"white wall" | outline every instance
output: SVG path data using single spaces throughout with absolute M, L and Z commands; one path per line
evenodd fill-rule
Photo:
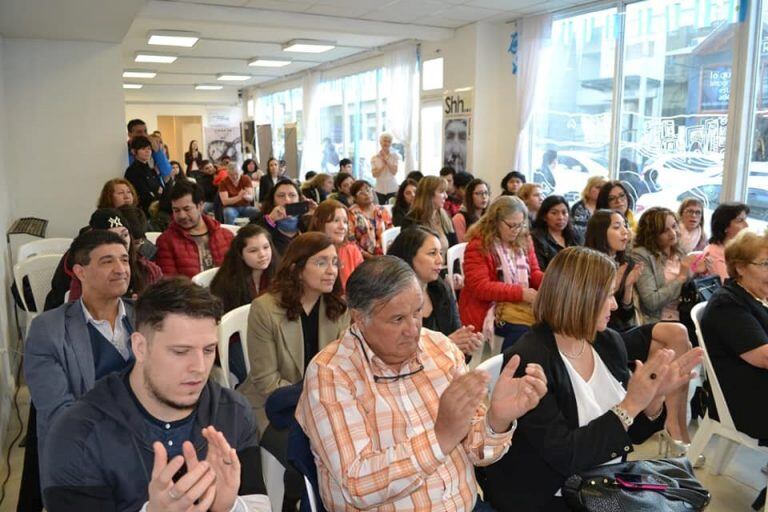
M 136 118 L 142 119 L 147 123 L 148 131 L 150 132 L 158 128 L 157 116 L 201 116 L 204 127 L 209 125 L 209 114 L 217 112 L 226 112 L 234 122 L 239 123 L 242 118 L 242 110 L 239 104 L 232 106 L 209 104 L 167 104 L 145 103 L 126 103 L 124 112 L 125 124 L 130 120 Z
M 11 358 L 9 352 L 16 349 L 18 345 L 16 337 L 12 335 L 10 323 L 12 312 L 10 308 L 11 303 L 8 291 L 12 281 L 11 269 L 7 257 L 8 250 L 5 236 L 0 236 L 0 285 L 3 289 L 0 293 L 0 452 L 4 446 L 6 430 L 11 408 L 11 401 L 15 386 L 15 366 L 18 361 L 18 357 Z M 6 147 L 7 127 L 5 107 L 4 76 L 2 72 L 4 60 L 4 40 L 0 35 L 0 120 L 4 120 L 0 125 L 0 228 L 4 233 L 10 225 L 10 201 L 6 178 Z
M 4 124 L 9 127 L 6 146 L 8 187 L 12 192 L 11 209 L 14 217 L 35 216 L 49 219 L 48 236 L 73 236 L 78 228 L 86 224 L 103 183 L 109 178 L 122 175 L 127 165 L 127 157 L 122 84 L 122 70 L 120 45 L 108 43 L 40 40 L 36 39 L 6 39 L 2 72 L 5 83 L 6 109 Z

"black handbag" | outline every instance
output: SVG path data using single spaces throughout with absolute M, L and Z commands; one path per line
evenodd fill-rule
M 707 507 L 711 498 L 710 494 L 695 477 L 689 461 L 683 457 L 675 459 L 641 460 L 604 465 L 573 475 L 567 479 L 562 489 L 563 496 L 572 510 L 583 512 L 681 512 L 700 511 Z M 650 476 L 653 480 L 666 485 L 665 490 L 631 490 L 617 484 L 615 475 L 623 473 Z
M 698 346 L 698 339 L 696 335 L 695 328 L 691 316 L 691 312 L 694 306 L 701 302 L 708 301 L 717 289 L 721 287 L 720 277 L 716 275 L 697 278 L 687 280 L 682 286 L 678 309 L 680 321 L 688 329 L 689 339 L 694 346 Z

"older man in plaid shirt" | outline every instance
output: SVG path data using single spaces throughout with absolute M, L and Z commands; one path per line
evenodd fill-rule
M 321 497 L 326 508 L 333 511 L 362 509 L 424 511 L 470 511 L 477 506 L 477 488 L 473 466 L 487 466 L 501 457 L 509 447 L 517 418 L 536 406 L 546 391 L 546 379 L 540 365 L 529 365 L 523 378 L 513 378 L 520 358 L 514 357 L 502 372 L 487 407 L 484 399 L 490 377 L 485 371 L 468 371 L 462 353 L 445 335 L 421 328 L 422 291 L 411 268 L 399 258 L 389 256 L 368 260 L 356 269 L 347 283 L 347 296 L 354 323 L 341 339 L 328 346 L 315 357 L 306 370 L 304 388 L 295 416 L 310 439 L 318 471 Z

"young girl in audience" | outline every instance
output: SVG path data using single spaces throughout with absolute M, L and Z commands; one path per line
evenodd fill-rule
M 681 220 L 679 227 L 681 239 L 680 244 L 682 249 L 686 254 L 691 252 L 703 250 L 707 243 L 707 239 L 704 227 L 703 213 L 704 209 L 703 203 L 698 199 L 690 196 L 682 201 L 678 211 L 678 215 Z
M 680 247 L 677 217 L 671 210 L 661 207 L 652 207 L 644 212 L 639 221 L 632 255 L 638 262 L 643 263 L 643 268 L 635 285 L 637 291 L 641 313 L 647 323 L 663 320 L 680 321 L 679 313 L 677 308 L 683 283 L 689 278 L 694 257 L 685 255 Z
M 422 327 L 440 332 L 449 337 L 465 354 L 470 355 L 482 345 L 483 339 L 482 333 L 475 331 L 475 326 L 469 325 L 462 328 L 454 294 L 450 287 L 440 276 L 444 261 L 441 255 L 439 238 L 435 230 L 422 226 L 413 226 L 403 230 L 397 237 L 388 251 L 388 255 L 398 256 L 412 267 L 422 288 L 424 304 L 422 311 Z
M 354 177 L 350 174 L 346 172 L 339 172 L 335 177 L 333 181 L 334 191 L 328 198 L 341 202 L 347 208 L 351 207 L 353 203 L 353 199 L 350 190 L 352 185 L 355 181 Z
M 637 327 L 633 297 L 635 284 L 643 271 L 645 265 L 641 262 L 636 262 L 625 253 L 630 239 L 630 232 L 623 217 L 619 213 L 609 210 L 597 210 L 588 221 L 585 246 L 605 254 L 615 261 L 618 269 L 615 284 L 614 298 L 618 307 L 611 311 L 608 326 L 620 333 L 625 344 L 629 361 L 645 361 L 659 349 L 664 348 L 673 350 L 677 358 L 691 348 L 686 327 L 680 323 L 670 322 L 649 323 Z M 667 452 L 675 456 L 683 456 L 687 450 L 690 439 L 687 428 L 687 388 L 681 388 L 669 394 L 666 398 L 667 415 L 664 438 L 667 444 Z
M 597 198 L 596 209 L 608 209 L 616 211 L 622 215 L 626 220 L 631 230 L 635 230 L 637 225 L 633 212 L 632 196 L 629 193 L 623 182 L 617 180 L 606 182 L 601 188 Z
M 543 197 L 541 188 L 538 184 L 532 183 L 525 183 L 519 188 L 517 195 L 524 203 L 528 211 L 528 215 L 529 227 L 533 225 L 539 209 L 542 203 Z
M 185 162 L 187 166 L 186 170 L 186 174 L 189 174 L 191 172 L 198 171 L 202 170 L 204 157 L 199 150 L 198 142 L 195 140 L 190 141 L 188 150 L 185 154 Z
M 265 228 L 270 234 L 275 248 L 278 255 L 283 254 L 290 242 L 298 236 L 301 231 L 305 231 L 309 218 L 309 214 L 301 217 L 294 215 L 288 215 L 286 209 L 287 205 L 300 202 L 302 197 L 298 186 L 292 181 L 286 179 L 279 182 L 270 191 L 262 203 L 262 211 L 254 218 L 254 222 Z M 316 207 L 315 203 L 310 201 L 308 206 L 311 212 Z
M 591 176 L 587 181 L 585 186 L 581 193 L 581 199 L 572 206 L 571 211 L 571 216 L 574 227 L 582 234 L 586 231 L 587 222 L 596 209 L 597 200 L 601 187 L 605 184 L 606 180 L 603 176 Z
M 332 239 L 336 247 L 339 261 L 339 275 L 343 290 L 346 286 L 347 280 L 356 267 L 364 261 L 361 251 L 357 244 L 349 240 L 349 213 L 346 207 L 338 201 L 331 199 L 327 199 L 321 203 L 315 211 L 310 226 L 310 231 L 316 231 L 324 233 Z
M 363 180 L 357 180 L 351 187 L 350 191 L 355 204 L 349 209 L 350 229 L 365 259 L 377 255 L 383 254 L 382 241 L 381 236 L 384 231 L 392 226 L 391 217 L 388 211 L 374 202 L 374 192 L 370 184 Z
M 261 177 L 259 185 L 259 203 L 263 202 L 268 196 L 273 187 L 280 181 L 281 176 L 279 163 L 277 159 L 273 158 L 269 158 L 267 162 L 267 172 Z M 261 211 L 264 211 L 263 206 Z
M 712 214 L 711 223 L 712 234 L 709 240 L 709 244 L 705 247 L 703 254 L 698 258 L 703 258 L 709 262 L 712 274 L 719 275 L 723 283 L 729 276 L 725 259 L 725 245 L 742 230 L 748 227 L 747 217 L 750 211 L 746 204 L 733 202 L 719 205 Z
M 473 179 L 466 187 L 464 199 L 464 205 L 460 211 L 455 215 L 452 220 L 458 243 L 465 242 L 466 230 L 474 224 L 485 212 L 490 202 L 490 190 L 488 184 L 480 179 Z
M 526 182 L 525 175 L 517 171 L 511 171 L 505 175 L 501 182 L 501 188 L 502 192 L 501 195 L 517 195 L 518 191 Z
M 234 238 L 220 267 L 210 284 L 210 292 L 222 300 L 224 312 L 228 312 L 238 307 L 248 304 L 267 291 L 273 277 L 277 264 L 269 234 L 264 228 L 253 224 L 242 226 Z M 246 367 L 240 337 L 236 335 L 230 340 L 229 363 L 230 371 L 238 378 L 238 382 L 243 382 L 247 375 Z
M 569 510 L 560 492 L 568 476 L 603 464 L 622 461 L 632 450 L 632 446 L 643 442 L 663 427 L 665 411 L 662 400 L 672 391 L 687 386 L 702 355 L 701 349 L 694 349 L 675 359 L 673 351 L 661 349 L 630 375 L 627 356 L 620 336 L 607 326 L 610 312 L 615 306 L 612 290 L 616 279 L 615 263 L 608 257 L 596 251 L 580 247 L 570 247 L 563 250 L 553 259 L 542 282 L 535 306 L 536 326 L 503 355 L 505 365 L 515 353 L 521 357 L 516 377 L 524 376 L 526 364 L 539 363 L 550 378 L 547 384 L 547 393 L 537 406 L 518 420 L 515 437 L 507 454 L 494 464 L 480 471 L 485 477 L 484 496 L 497 511 L 533 511 L 552 512 Z
M 413 204 L 411 209 L 401 225 L 404 228 L 414 225 L 420 225 L 428 227 L 437 232 L 441 243 L 441 251 L 444 259 L 449 247 L 457 243 L 453 225 L 443 207 L 447 197 L 447 185 L 441 177 L 433 176 L 426 176 L 419 182 Z
M 333 190 L 333 179 L 330 175 L 323 173 L 319 173 L 303 184 L 301 190 L 303 196 L 314 201 L 318 204 L 327 198 L 327 197 Z
M 125 205 L 138 206 L 138 197 L 132 184 L 124 178 L 116 178 L 108 181 L 104 184 L 97 203 L 97 208 L 118 208 Z
M 561 249 L 576 245 L 581 245 L 582 237 L 574 228 L 570 220 L 568 204 L 564 197 L 557 195 L 550 195 L 542 203 L 533 226 L 532 235 L 534 245 L 540 268 L 545 272 L 549 263 Z
M 459 298 L 459 308 L 462 324 L 482 328 L 485 340 L 493 340 L 494 334 L 504 337 L 504 347 L 509 346 L 528 330 L 533 321 L 532 305 L 543 274 L 540 270 L 533 246 L 528 235 L 527 212 L 522 200 L 513 196 L 501 196 L 494 201 L 483 216 L 467 232 L 468 245 L 465 252 L 464 267 L 464 288 Z
M 416 180 L 408 178 L 400 184 L 396 197 L 392 212 L 393 226 L 401 226 L 403 221 L 412 207 L 418 185 Z

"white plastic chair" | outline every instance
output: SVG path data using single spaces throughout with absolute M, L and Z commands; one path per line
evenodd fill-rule
M 238 232 L 240 228 L 238 225 L 224 224 L 222 222 L 221 227 L 230 231 L 233 235 L 237 235 Z
M 304 476 L 304 480 L 309 502 L 311 512 L 315 512 L 318 510 L 317 505 L 317 498 L 315 495 L 313 486 L 308 477 Z
M 385 204 L 380 206 L 385 209 L 389 213 L 390 217 L 392 216 L 393 208 L 394 205 L 392 204 Z
M 453 280 L 455 263 L 458 259 L 463 276 L 463 267 L 465 250 L 468 244 L 465 242 L 454 245 L 447 250 L 447 257 L 448 283 L 453 287 L 454 282 Z
M 720 475 L 734 454 L 739 445 L 754 449 L 768 455 L 768 447 L 759 446 L 757 440 L 739 431 L 735 427 L 713 366 L 708 354 L 700 323 L 706 303 L 698 303 L 690 313 L 695 327 L 699 345 L 704 351 L 704 363 L 720 421 L 712 419 L 708 413 L 703 418 L 695 435 L 687 455 L 690 461 L 696 461 L 698 457 L 704 450 L 713 436 L 719 436 L 721 445 L 709 471 L 714 475 Z M 768 495 L 766 499 L 765 510 L 768 510 Z
M 203 271 L 193 276 L 191 280 L 196 284 L 203 287 L 208 288 L 211 282 L 215 276 L 218 271 L 219 267 L 215 267 L 210 269 Z
M 19 247 L 17 255 L 16 264 L 36 255 L 51 254 L 64 255 L 69 249 L 73 240 L 72 238 L 44 238 L 46 239 L 35 240 L 24 244 Z
M 220 364 L 225 377 L 225 386 L 233 388 L 235 384 L 230 381 L 229 360 L 229 345 L 230 339 L 235 333 L 239 334 L 246 367 L 246 373 L 250 373 L 250 362 L 248 357 L 247 340 L 248 315 L 250 310 L 250 303 L 234 309 L 223 316 L 218 327 L 218 349 Z
M 146 239 L 153 244 L 156 244 L 159 237 L 162 233 L 163 232 L 146 232 L 145 235 Z
M 503 354 L 497 354 L 478 365 L 476 369 L 485 370 L 490 374 L 491 379 L 488 384 L 489 393 L 492 392 L 500 376 L 503 364 Z
M 394 240 L 401 232 L 401 227 L 393 227 L 386 230 L 382 232 L 382 246 L 383 254 L 387 254 L 388 249 Z
M 28 324 L 34 318 L 43 311 L 46 297 L 51 289 L 51 281 L 62 256 L 61 254 L 44 254 L 30 257 L 14 265 L 13 271 L 14 279 L 17 285 L 22 303 L 27 311 Z M 37 311 L 38 312 L 30 312 L 23 291 L 23 283 L 25 276 L 28 280 Z
M 263 446 L 260 450 L 262 471 L 265 485 L 271 506 L 272 512 L 281 512 L 284 495 L 284 479 L 285 467 L 268 451 Z

